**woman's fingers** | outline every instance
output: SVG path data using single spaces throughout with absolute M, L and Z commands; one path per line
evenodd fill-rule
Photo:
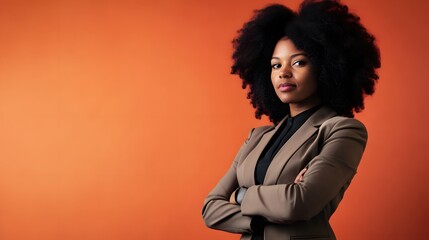
M 302 181 L 304 175 L 307 170 L 307 168 L 304 168 L 304 169 L 300 171 L 300 172 L 297 176 L 294 181 L 294 183 L 298 183 Z

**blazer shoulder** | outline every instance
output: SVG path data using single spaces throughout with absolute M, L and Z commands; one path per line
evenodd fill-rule
M 247 143 L 253 139 L 259 139 L 263 134 L 269 130 L 274 128 L 274 126 L 259 126 L 261 127 L 252 128 L 249 133 L 247 137 L 245 142 Z
M 337 125 L 341 126 L 360 127 L 365 128 L 364 124 L 360 121 L 358 119 L 346 117 L 338 116 L 334 116 L 334 117 L 327 119 L 322 125 L 328 126 L 331 125 L 335 126 Z
M 367 130 L 364 124 L 360 121 L 358 119 L 339 116 L 335 116 L 327 120 L 321 125 L 320 130 L 321 131 L 333 132 L 342 131 L 352 132 L 359 133 L 365 136 L 366 139 L 367 135 Z

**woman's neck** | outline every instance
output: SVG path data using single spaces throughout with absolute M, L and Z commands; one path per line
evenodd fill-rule
M 305 103 L 290 103 L 289 106 L 290 112 L 290 116 L 293 117 L 303 112 L 321 104 L 321 102 L 319 98 L 315 99 L 312 100 L 314 101 L 310 101 Z

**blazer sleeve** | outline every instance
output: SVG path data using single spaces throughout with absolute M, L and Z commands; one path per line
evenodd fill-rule
M 238 162 L 246 146 L 247 140 L 241 147 L 230 168 L 217 185 L 208 195 L 204 202 L 202 213 L 205 224 L 210 228 L 221 230 L 234 233 L 251 233 L 250 224 L 252 217 L 242 215 L 240 206 L 229 202 L 229 199 L 233 191 L 239 187 L 236 174 L 236 170 Z M 253 130 L 252 130 L 248 137 L 249 139 Z
M 330 201 L 337 198 L 339 194 L 343 194 L 355 173 L 366 145 L 367 137 L 367 133 L 364 125 L 355 119 L 349 118 L 340 118 L 340 120 L 322 124 L 320 131 L 326 131 L 319 155 L 313 158 L 308 165 L 308 169 L 303 178 L 303 181 L 297 184 L 293 183 L 266 186 L 258 185 L 248 188 L 241 205 L 242 214 L 246 216 L 253 216 L 257 215 L 265 217 L 269 221 L 275 223 L 288 223 L 301 220 L 308 220 L 319 213 L 328 205 Z M 321 128 L 328 128 L 328 130 Z

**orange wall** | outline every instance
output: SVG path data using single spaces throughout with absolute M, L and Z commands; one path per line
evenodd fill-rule
M 239 236 L 206 229 L 201 218 L 201 208 L 204 198 L 226 170 L 251 127 L 268 123 L 257 121 L 236 76 L 229 75 L 231 41 L 236 31 L 251 15 L 252 10 L 263 6 L 272 1 L 210 1 L 188 0 L 132 1 L 95 0 L 83 1 L 67 0 L 22 1 L 0 0 L 0 240 L 44 239 L 114 240 L 125 239 L 238 239 Z M 429 163 L 427 120 L 429 116 L 428 98 L 429 72 L 427 65 L 429 34 L 425 29 L 429 19 L 425 1 L 395 1 L 349 0 L 345 2 L 362 17 L 363 21 L 378 38 L 382 54 L 381 78 L 375 96 L 368 98 L 366 111 L 358 116 L 369 129 L 369 142 L 359 172 L 332 221 L 339 239 L 423 239 L 427 234 Z M 299 1 L 294 0 L 282 2 L 296 8 Z

